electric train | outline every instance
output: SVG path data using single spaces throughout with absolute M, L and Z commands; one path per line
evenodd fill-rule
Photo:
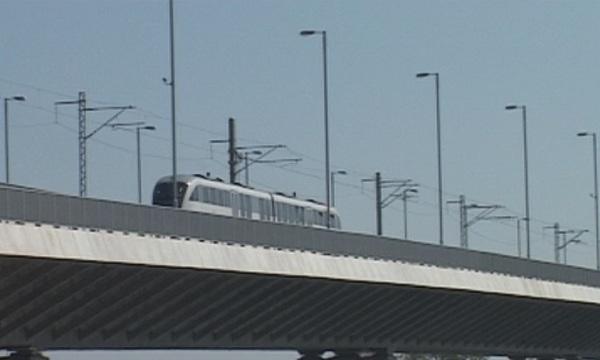
M 327 206 L 313 200 L 303 200 L 283 194 L 257 190 L 242 185 L 225 183 L 222 179 L 196 174 L 194 175 L 180 175 L 176 176 L 177 184 L 177 197 L 179 207 L 186 210 L 236 217 L 314 227 L 326 227 Z M 158 181 L 154 188 L 152 203 L 159 206 L 172 206 L 173 198 L 173 189 L 172 176 L 165 176 Z M 336 229 L 341 228 L 340 218 L 335 208 L 330 208 L 330 227 Z

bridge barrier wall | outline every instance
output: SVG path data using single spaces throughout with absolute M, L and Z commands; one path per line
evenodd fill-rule
M 187 238 L 306 251 L 311 251 L 341 256 L 354 256 L 424 264 L 434 266 L 460 268 L 593 286 L 600 286 L 600 272 L 594 270 L 502 255 L 378 236 L 334 230 L 329 230 L 192 212 L 179 209 L 134 204 L 98 199 L 83 198 L 32 189 L 0 184 L 0 219 L 80 228 L 92 231 L 98 230 L 126 232 L 180 238 Z

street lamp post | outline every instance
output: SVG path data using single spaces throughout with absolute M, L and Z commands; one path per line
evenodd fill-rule
M 417 193 L 418 191 L 417 189 L 413 188 L 407 188 L 402 191 L 402 195 L 401 197 L 403 201 L 403 215 L 404 235 L 404 239 L 408 239 L 408 224 L 407 205 L 407 201 L 409 197 L 412 197 L 407 193 Z
M 439 239 L 440 245 L 444 245 L 443 234 L 443 209 L 442 168 L 441 141 L 441 119 L 440 106 L 439 73 L 419 73 L 415 76 L 418 78 L 422 78 L 431 76 L 435 77 L 436 110 L 436 125 L 437 147 L 437 162 L 438 184 L 438 206 L 439 228 Z
M 347 171 L 343 170 L 339 170 L 331 172 L 331 206 L 334 207 L 335 207 L 335 175 L 346 175 L 347 173 Z
M 527 126 L 526 105 L 507 105 L 504 109 L 510 111 L 520 109 L 522 113 L 523 133 L 524 164 L 524 176 L 525 198 L 525 217 L 524 219 L 526 227 L 526 254 L 528 259 L 532 258 L 531 257 L 530 230 L 530 217 L 529 194 L 528 167 L 527 137 Z
M 4 131 L 5 139 L 5 169 L 6 183 L 10 183 L 9 168 L 9 132 L 8 128 L 9 124 L 8 113 L 8 101 L 24 101 L 27 99 L 23 96 L 12 96 L 14 97 L 4 98 L 4 111 L 5 127 Z
M 598 195 L 598 183 L 597 160 L 597 137 L 595 132 L 581 132 L 576 135 L 580 137 L 588 136 L 592 136 L 593 152 L 593 158 L 594 180 L 594 194 L 595 216 L 595 226 L 596 248 L 596 254 L 597 270 L 600 270 L 600 246 L 599 223 L 599 218 Z
M 329 183 L 330 173 L 329 136 L 328 113 L 328 93 L 327 58 L 326 31 L 322 30 L 304 30 L 300 32 L 301 36 L 321 35 L 322 41 L 323 69 L 324 99 L 324 113 L 325 147 L 325 182 L 326 192 L 327 218 L 326 222 L 327 228 L 331 228 L 331 206 L 330 187 Z
M 169 0 L 169 18 L 170 40 L 170 81 L 164 82 L 171 87 L 171 120 L 172 154 L 172 199 L 173 207 L 177 208 L 181 205 L 178 202 L 177 171 L 176 138 L 176 110 L 175 79 L 175 56 L 174 33 L 174 7 L 173 0 Z
M 142 166 L 141 161 L 141 138 L 140 134 L 142 130 L 154 131 L 157 128 L 154 126 L 144 125 L 144 122 L 130 122 L 128 123 L 115 123 L 110 125 L 111 128 L 116 129 L 121 129 L 131 131 L 131 128 L 135 127 L 136 138 L 137 168 L 137 175 L 138 197 L 138 203 L 142 204 L 142 174 L 141 170 Z

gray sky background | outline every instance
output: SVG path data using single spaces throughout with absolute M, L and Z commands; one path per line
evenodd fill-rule
M 577 131 L 598 131 L 600 76 L 597 20 L 600 13 L 600 1 L 194 1 L 176 0 L 176 65 L 179 169 L 181 173 L 208 172 L 226 178 L 226 149 L 218 144 L 210 151 L 209 140 L 226 138 L 227 117 L 236 117 L 241 145 L 285 143 L 290 149 L 278 151 L 273 157 L 301 157 L 305 160 L 294 166 L 257 165 L 250 168 L 253 187 L 298 193 L 301 197 L 324 198 L 321 40 L 317 37 L 305 38 L 298 35 L 300 29 L 326 29 L 328 33 L 331 144 L 333 169 L 346 169 L 350 174 L 337 179 L 336 200 L 345 230 L 374 232 L 374 192 L 371 183 L 362 187 L 360 181 L 380 170 L 385 178 L 412 179 L 421 185 L 418 198 L 409 204 L 409 237 L 418 241 L 437 242 L 435 115 L 433 78 L 415 79 L 416 72 L 440 72 L 441 80 L 442 134 L 446 201 L 464 193 L 471 202 L 506 205 L 497 215 L 524 215 L 521 113 L 503 111 L 508 102 L 528 105 L 533 258 L 553 260 L 551 233 L 541 228 L 558 220 L 565 228 L 593 228 L 592 139 L 575 137 Z M 143 137 L 144 199 L 148 204 L 154 181 L 171 172 L 169 89 L 160 79 L 169 75 L 168 0 L 26 1 L 2 0 L 0 6 L 0 97 L 22 94 L 29 99 L 24 103 L 10 102 L 11 176 L 15 183 L 77 194 L 77 108 L 63 106 L 55 117 L 53 102 L 75 99 L 79 90 L 86 90 L 90 105 L 135 105 L 139 109 L 125 113 L 118 121 L 145 121 L 159 130 Z M 135 138 L 132 133 L 104 129 L 93 138 L 88 147 L 89 196 L 136 202 Z M 516 222 L 478 222 L 470 233 L 471 248 L 508 254 L 516 254 Z M 384 234 L 396 237 L 402 235 L 402 204 L 398 201 L 384 211 Z M 587 243 L 569 248 L 571 262 L 594 267 L 594 235 L 583 236 Z M 453 204 L 444 207 L 446 243 L 458 246 L 458 211 Z M 89 130 L 107 119 L 112 113 L 89 114 Z

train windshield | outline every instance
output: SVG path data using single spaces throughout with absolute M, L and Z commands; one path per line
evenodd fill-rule
M 172 182 L 161 182 L 156 185 L 153 192 L 153 199 L 152 201 L 153 205 L 166 206 L 170 207 L 173 206 L 173 189 Z M 186 193 L 188 186 L 186 183 L 181 182 L 177 182 L 177 191 L 178 207 L 181 207 L 185 193 Z

